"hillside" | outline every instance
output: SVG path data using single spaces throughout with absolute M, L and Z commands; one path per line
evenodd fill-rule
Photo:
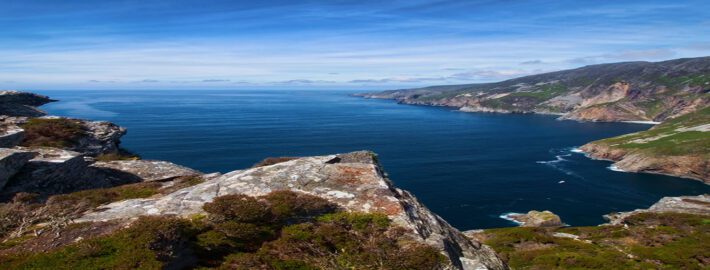
M 601 140 L 589 143 L 580 148 L 590 156 L 589 157 L 614 161 L 614 167 L 625 171 L 658 173 L 697 179 L 710 184 L 710 106 L 703 109 L 668 120 L 646 131 L 639 132 Z
M 575 69 L 528 76 L 494 83 L 435 86 L 420 88 L 356 94 L 368 98 L 393 99 L 405 104 L 412 104 L 456 107 L 463 111 L 482 112 L 527 113 L 560 114 L 562 119 L 570 119 L 590 121 L 661 121 L 705 107 L 710 103 L 710 57 L 702 57 L 671 60 L 662 62 L 629 62 L 593 65 Z

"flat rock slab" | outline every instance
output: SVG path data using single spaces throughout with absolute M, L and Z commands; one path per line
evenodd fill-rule
M 384 174 L 372 153 L 363 151 L 344 154 L 301 158 L 272 165 L 231 172 L 208 180 L 200 184 L 179 190 L 159 198 L 135 199 L 117 202 L 100 207 L 96 212 L 89 213 L 76 221 L 104 221 L 120 219 L 133 219 L 141 215 L 176 215 L 186 217 L 196 214 L 203 213 L 202 206 L 219 196 L 234 194 L 243 194 L 253 196 L 264 195 L 276 190 L 289 190 L 306 193 L 325 198 L 350 211 L 385 213 L 397 225 L 403 227 L 414 240 L 437 248 L 450 259 L 453 269 L 505 269 L 504 265 L 491 249 L 467 238 L 461 233 L 424 206 L 411 193 L 396 188 Z
M 144 160 L 121 160 L 119 161 L 97 162 L 91 165 L 91 167 L 116 170 L 135 175 L 142 179 L 142 181 L 158 181 L 167 180 L 179 177 L 186 176 L 201 175 L 202 173 L 198 171 L 166 161 Z
M 21 168 L 34 157 L 38 153 L 26 151 L 14 149 L 0 149 L 0 190 L 3 188 L 10 178 L 20 171 Z

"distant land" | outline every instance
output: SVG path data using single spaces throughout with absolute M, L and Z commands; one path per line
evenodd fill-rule
M 678 59 L 660 62 L 628 62 L 592 65 L 574 69 L 534 75 L 493 83 L 448 85 L 355 94 L 367 98 L 392 99 L 404 104 L 409 104 L 456 107 L 462 111 L 477 112 L 521 113 L 559 114 L 564 119 L 591 121 L 645 121 L 658 122 L 703 108 L 710 104 L 710 57 Z
M 710 82 L 710 57 L 678 59 L 660 62 L 628 62 L 594 65 L 568 70 L 529 76 L 493 83 L 434 86 L 419 88 L 355 94 L 367 98 L 393 99 L 400 103 L 409 104 L 455 107 L 462 111 L 475 112 L 557 114 L 562 119 L 585 121 L 624 121 L 660 124 L 649 130 L 594 142 L 585 145 L 580 149 L 593 158 L 615 161 L 613 168 L 621 171 L 656 173 L 695 179 L 710 183 Z

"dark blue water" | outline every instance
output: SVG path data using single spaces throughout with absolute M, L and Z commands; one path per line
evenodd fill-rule
M 81 118 L 111 121 L 129 128 L 122 145 L 148 159 L 167 160 L 207 172 L 224 172 L 247 167 L 266 157 L 318 155 L 368 149 L 377 152 L 390 177 L 398 186 L 411 191 L 432 210 L 460 229 L 486 228 L 515 225 L 498 217 L 504 213 L 547 209 L 559 214 L 566 223 L 573 225 L 594 225 L 603 222 L 601 215 L 611 212 L 647 207 L 663 196 L 710 193 L 710 187 L 695 181 L 657 175 L 616 172 L 607 169 L 609 162 L 590 160 L 569 150 L 589 141 L 646 129 L 647 125 L 615 123 L 580 123 L 572 121 L 557 121 L 552 116 L 464 113 L 445 108 L 399 105 L 387 100 L 370 100 L 350 97 L 344 91 L 47 91 L 42 93 L 62 101 L 42 107 L 52 114 Z

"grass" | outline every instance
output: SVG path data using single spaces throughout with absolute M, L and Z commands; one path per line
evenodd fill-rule
M 651 213 L 641 213 L 626 220 L 628 227 L 618 226 L 573 227 L 557 229 L 525 228 L 520 227 L 485 230 L 483 234 L 484 242 L 500 253 L 513 269 L 707 269 L 710 262 L 710 223 L 707 216 L 670 213 L 661 214 Z M 579 236 L 580 240 L 552 236 L 556 232 L 570 233 Z
M 595 142 L 629 150 L 635 150 L 656 155 L 699 155 L 710 156 L 710 135 L 708 132 L 694 131 L 680 131 L 677 129 L 688 128 L 710 123 L 710 106 L 701 110 L 678 117 L 667 121 L 646 131 L 639 132 L 606 139 Z M 649 140 L 646 142 L 641 142 L 637 140 Z
M 79 138 L 84 134 L 84 130 L 78 121 L 64 118 L 49 119 L 37 118 L 33 118 L 21 126 L 25 131 L 25 137 L 21 145 L 24 146 L 38 146 L 64 148 L 75 146 Z

